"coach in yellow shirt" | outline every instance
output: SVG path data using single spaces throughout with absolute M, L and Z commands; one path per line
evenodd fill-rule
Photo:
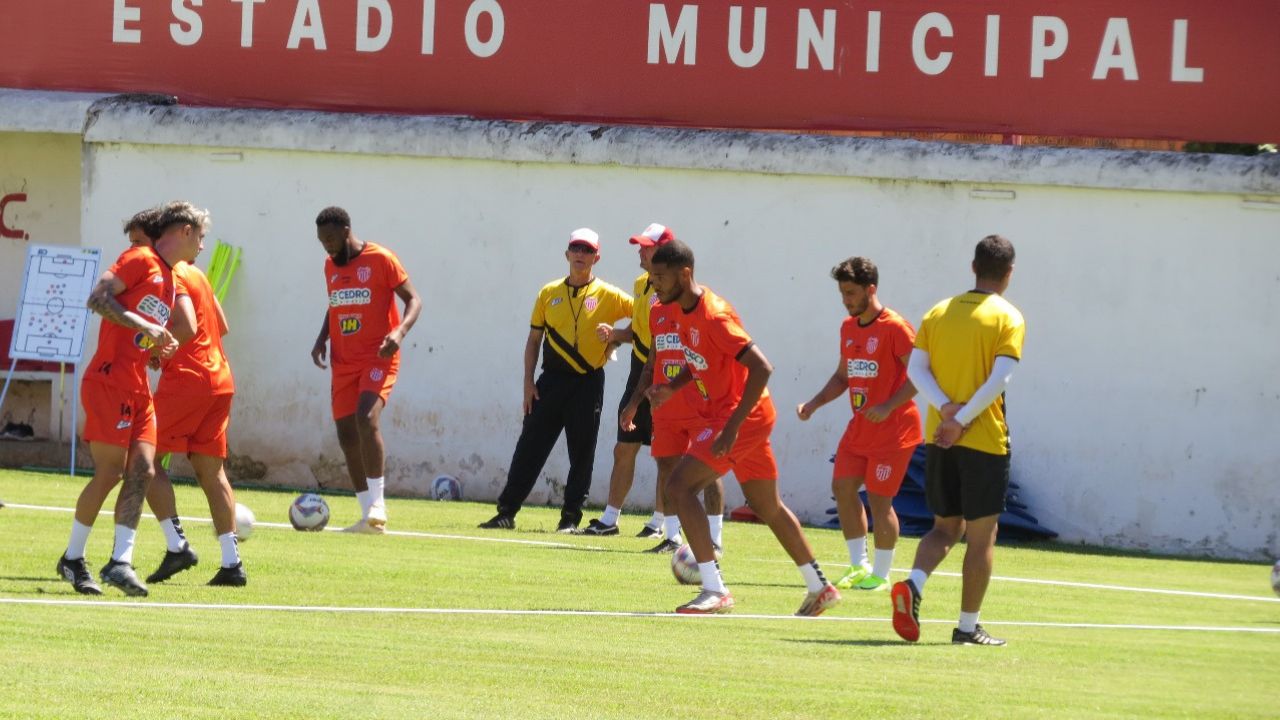
M 908 365 L 908 377 L 930 405 L 926 422 L 926 499 L 935 519 L 933 528 L 920 542 L 909 578 L 892 586 L 893 624 L 900 637 L 913 642 L 919 639 L 918 611 L 926 580 L 961 537 L 966 537 L 960 619 L 951 639 L 954 644 L 1000 646 L 1006 641 L 991 637 L 977 621 L 990 578 L 999 516 L 1004 511 L 1010 471 L 1009 436 L 1005 418 L 1004 391 L 1022 355 L 1025 325 L 1021 313 L 1001 295 L 1008 289 L 1016 255 L 1010 241 L 994 234 L 978 242 L 972 265 L 976 278 L 974 289 L 938 303 L 923 318 Z
M 603 367 L 608 358 L 609 344 L 597 336 L 596 326 L 602 322 L 611 325 L 633 313 L 633 298 L 622 290 L 594 277 L 593 268 L 600 259 L 598 234 L 584 227 L 571 233 L 565 256 L 569 264 L 569 275 L 542 286 L 534 305 L 524 356 L 524 423 L 509 469 L 507 482 L 497 502 L 497 514 L 479 527 L 494 529 L 514 529 L 514 518 L 531 491 L 561 431 L 565 433 L 570 465 L 558 533 L 573 533 L 581 522 L 583 505 L 590 487 L 603 398 L 604 380 Z M 542 372 L 535 382 L 534 373 L 541 352 Z

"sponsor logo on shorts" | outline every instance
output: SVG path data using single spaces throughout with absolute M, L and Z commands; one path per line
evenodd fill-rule
M 359 332 L 362 326 L 361 315 L 357 314 L 347 314 L 339 316 L 339 325 L 340 331 L 343 336 L 347 336 L 355 334 Z
M 130 420 L 122 420 L 117 423 L 116 430 L 122 430 L 131 427 L 132 423 Z
M 704 442 L 712 437 L 713 431 L 711 428 L 704 428 L 697 436 L 695 442 Z
M 367 283 L 371 277 L 372 272 L 370 267 L 364 266 L 358 268 L 356 273 L 359 283 Z
M 867 340 L 866 345 L 866 351 L 869 353 L 874 353 L 878 347 L 878 337 L 872 336 Z
M 379 382 L 383 379 L 384 375 L 383 371 L 379 368 L 375 368 L 370 371 L 369 376 L 370 380 L 375 382 Z
M 878 362 L 873 360 L 857 359 L 849 359 L 847 362 L 847 376 L 851 378 L 874 378 L 878 376 Z
M 590 313 L 594 311 L 598 305 L 598 299 L 595 297 L 589 297 L 584 300 L 583 306 L 586 312 Z
M 887 481 L 890 479 L 892 472 L 892 466 L 884 464 L 878 464 L 875 470 L 875 476 L 878 481 L 883 482 Z
M 331 307 L 338 307 L 354 305 L 366 305 L 371 303 L 372 298 L 372 294 L 370 290 L 366 288 L 353 288 L 349 289 L 342 289 L 331 291 L 329 298 L 329 303 Z
M 150 318 L 160 325 L 167 325 L 170 317 L 170 307 L 156 296 L 152 295 L 147 295 L 140 300 L 136 308 L 137 312 Z
M 706 371 L 709 367 L 705 357 L 701 355 L 689 348 L 685 346 L 684 351 L 686 363 L 698 371 Z
M 680 334 L 673 332 L 654 335 L 654 346 L 655 350 L 660 352 L 667 351 L 679 351 L 683 350 L 679 335 Z

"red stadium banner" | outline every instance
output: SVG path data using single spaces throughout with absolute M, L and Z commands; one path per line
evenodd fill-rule
M 1259 142 L 1280 141 L 1280 94 L 1271 89 L 1280 74 L 1280 3 L 1275 0 L 986 0 L 790 0 L 653 2 L 634 0 L 157 0 L 0 0 L 0 86 L 33 89 L 168 93 L 188 104 L 743 128 L 806 130 L 904 130 Z

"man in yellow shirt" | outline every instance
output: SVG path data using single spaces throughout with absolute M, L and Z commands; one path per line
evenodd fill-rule
M 894 631 L 911 643 L 919 639 L 918 611 L 926 580 L 962 536 L 966 538 L 960 619 L 951 639 L 954 644 L 1000 646 L 1006 641 L 991 637 L 977 621 L 992 571 L 994 544 L 1009 482 L 1010 447 L 1003 392 L 1022 354 L 1025 325 L 1021 313 L 1002 296 L 1009 284 L 1016 254 L 1010 241 L 993 234 L 978 242 L 972 265 L 976 278 L 975 289 L 937 303 L 923 318 L 908 365 L 908 377 L 930 405 L 926 422 L 926 498 L 935 518 L 933 529 L 920 541 L 910 576 L 892 587 Z
M 633 314 L 633 298 L 622 290 L 594 277 L 593 268 L 600 259 L 598 234 L 586 227 L 573 231 L 565 256 L 569 264 L 569 274 L 542 287 L 534 304 L 524 356 L 523 427 L 512 458 L 505 487 L 499 496 L 496 515 L 478 527 L 490 529 L 515 529 L 514 519 L 529 494 L 562 430 L 565 434 L 570 463 L 558 533 L 574 533 L 582 519 L 582 506 L 589 492 L 603 399 L 604 367 L 610 350 L 609 342 L 598 337 L 595 327 L 602 322 L 611 325 Z M 542 372 L 535 382 L 534 373 L 541 349 Z

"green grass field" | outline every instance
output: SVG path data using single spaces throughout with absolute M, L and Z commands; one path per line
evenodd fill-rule
M 108 587 L 102 598 L 83 598 L 53 574 L 71 522 L 70 512 L 14 506 L 73 507 L 83 479 L 0 470 L 0 602 L 0 718 L 176 718 L 780 718 L 1277 717 L 1270 697 L 1280 665 L 1280 603 L 1269 588 L 1269 568 L 1259 564 L 1152 558 L 1077 550 L 1059 545 L 1001 546 L 982 618 L 986 628 L 1010 642 L 1004 649 L 950 646 L 958 605 L 960 557 L 953 554 L 929 582 L 922 611 L 924 635 L 916 646 L 899 641 L 890 626 L 888 594 L 847 592 L 843 603 L 818 620 L 790 618 L 804 594 L 800 577 L 764 526 L 728 523 L 723 571 L 738 603 L 732 616 L 686 618 L 667 614 L 695 592 L 673 581 L 667 559 L 639 552 L 653 543 L 632 537 L 643 518 L 624 515 L 621 538 L 563 537 L 552 533 L 558 512 L 528 507 L 516 532 L 476 530 L 493 511 L 487 504 L 391 500 L 391 529 L 429 535 L 350 536 L 339 533 L 300 533 L 265 523 L 286 523 L 291 493 L 241 489 L 238 499 L 256 512 L 259 524 L 241 548 L 251 584 L 241 589 L 205 587 L 219 560 L 202 493 L 190 485 L 176 488 L 189 538 L 202 558 L 200 566 L 152 588 L 150 598 L 130 599 Z M 838 531 L 807 530 L 829 577 L 841 574 L 848 559 Z M 145 577 L 163 555 L 164 541 L 155 520 L 144 518 L 134 562 Z M 109 556 L 112 524 L 104 515 L 90 540 L 88 558 L 95 571 Z M 355 520 L 355 499 L 332 496 L 335 528 Z M 916 541 L 900 542 L 895 569 L 909 568 Z M 1135 592 L 1134 587 L 1217 595 Z

